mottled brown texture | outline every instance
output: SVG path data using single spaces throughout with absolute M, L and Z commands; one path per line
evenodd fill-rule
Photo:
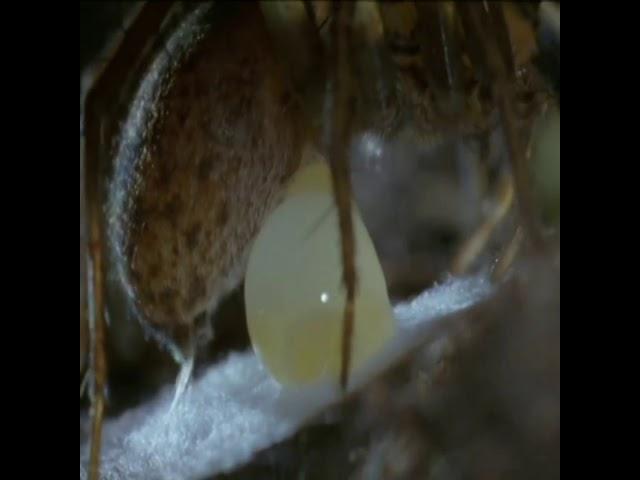
M 149 133 L 144 155 L 134 159 L 137 181 L 122 204 L 125 211 L 112 213 L 121 230 L 119 249 L 125 278 L 138 310 L 145 321 L 166 331 L 190 325 L 199 314 L 215 307 L 223 295 L 239 284 L 250 244 L 266 214 L 274 206 L 282 186 L 298 165 L 303 132 L 298 111 L 277 63 L 259 10 L 253 4 L 237 8 L 225 22 L 221 22 L 199 41 L 173 73 L 156 106 L 157 118 Z

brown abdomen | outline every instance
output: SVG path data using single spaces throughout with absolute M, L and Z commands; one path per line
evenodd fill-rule
M 142 112 L 135 112 L 135 102 L 124 132 L 110 194 L 111 236 L 121 277 L 140 316 L 152 325 L 171 331 L 191 324 L 197 315 L 215 306 L 221 296 L 239 283 L 243 274 L 247 251 L 266 213 L 273 207 L 282 186 L 299 164 L 301 140 L 300 117 L 291 92 L 279 69 L 260 11 L 255 5 L 243 5 L 205 32 L 173 66 L 155 76 L 153 72 L 144 80 L 136 101 Z M 148 89 L 144 94 L 144 82 L 157 82 Z

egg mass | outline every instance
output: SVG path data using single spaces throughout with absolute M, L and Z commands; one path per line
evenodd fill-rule
M 256 239 L 250 255 L 245 282 L 245 298 L 248 329 L 255 350 L 273 376 L 283 384 L 304 384 L 322 380 L 339 380 L 342 326 L 346 296 L 342 281 L 341 245 L 337 209 L 333 197 L 330 173 L 327 163 L 317 158 L 303 166 L 292 179 L 283 201 L 267 219 Z M 358 288 L 355 304 L 355 317 L 352 341 L 352 371 L 356 370 L 381 349 L 394 333 L 394 321 L 383 272 L 371 239 L 354 203 L 353 219 L 356 248 L 356 266 L 358 270 Z

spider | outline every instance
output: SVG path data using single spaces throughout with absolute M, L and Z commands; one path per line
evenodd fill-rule
M 112 261 L 131 304 L 147 331 L 183 365 L 181 384 L 188 380 L 198 342 L 208 338 L 208 315 L 243 278 L 252 244 L 269 215 L 283 200 L 288 183 L 305 163 L 309 144 L 327 159 L 339 230 L 344 300 L 339 349 L 339 384 L 346 389 L 353 360 L 353 334 L 359 285 L 369 280 L 359 277 L 356 263 L 358 219 L 351 207 L 349 148 L 353 133 L 370 129 L 390 137 L 408 123 L 427 136 L 481 133 L 502 124 L 509 148 L 512 175 L 507 175 L 508 190 L 513 180 L 522 230 L 533 247 L 543 244 L 524 170 L 526 165 L 518 108 L 536 108 L 536 101 L 519 101 L 528 91 L 517 71 L 503 5 L 491 3 L 337 2 L 217 2 L 213 5 L 175 4 L 171 2 L 149 2 L 139 7 L 117 46 L 87 90 L 81 122 L 81 210 L 86 230 L 81 229 L 81 370 L 83 369 L 83 335 L 90 337 L 90 368 L 93 378 L 90 478 L 97 478 L 107 370 L 105 347 L 105 262 Z M 509 209 L 512 196 L 504 194 L 501 209 Z M 460 260 L 457 270 L 464 270 L 470 261 Z

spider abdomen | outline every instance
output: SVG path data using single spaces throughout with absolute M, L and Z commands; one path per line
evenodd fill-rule
M 280 72 L 258 9 L 250 6 L 239 8 L 223 21 L 201 32 L 183 53 L 169 41 L 166 55 L 176 52 L 179 59 L 164 59 L 164 65 L 151 70 L 142 83 L 124 128 L 109 197 L 111 237 L 120 276 L 138 313 L 144 321 L 169 333 L 192 324 L 199 314 L 214 307 L 222 295 L 236 286 L 241 278 L 248 248 L 264 217 L 275 203 L 282 185 L 296 169 L 300 157 L 301 131 L 293 96 Z

